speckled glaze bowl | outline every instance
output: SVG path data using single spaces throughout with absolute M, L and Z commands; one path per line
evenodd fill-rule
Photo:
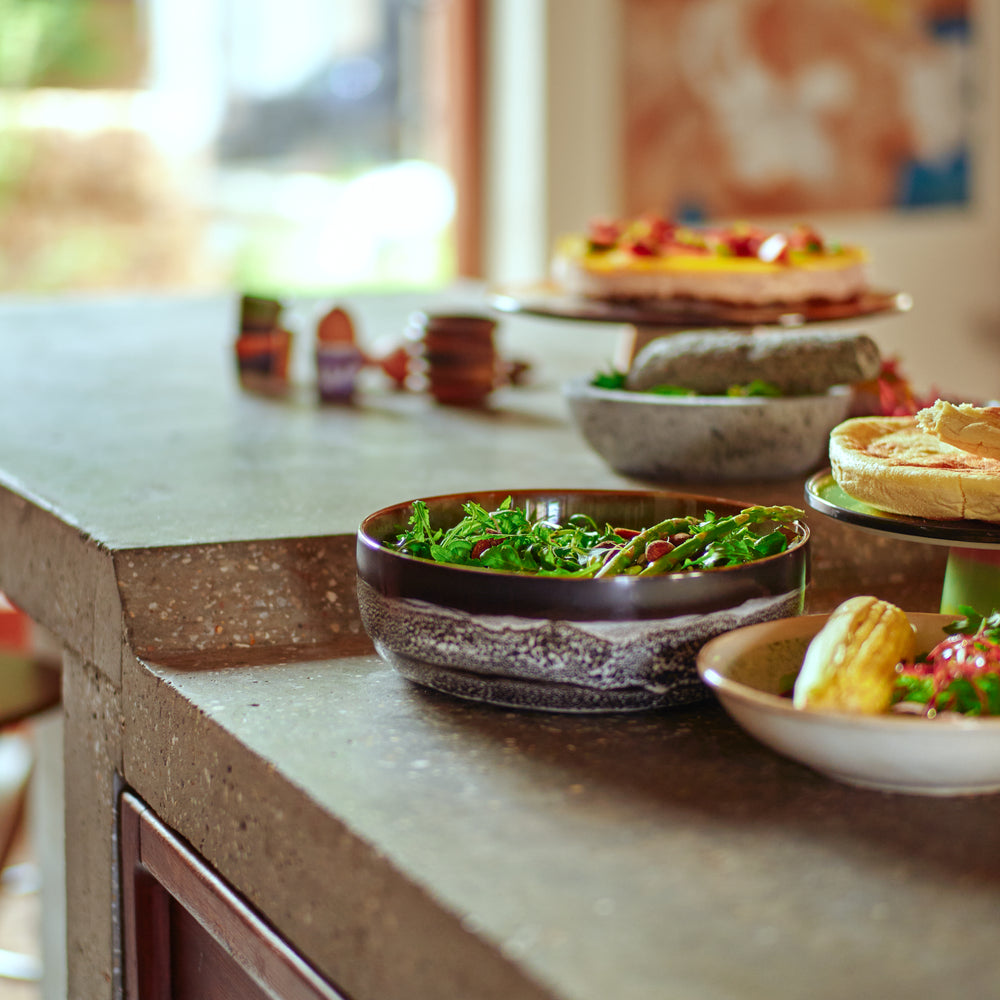
M 699 481 L 712 483 L 780 480 L 809 472 L 827 461 L 829 431 L 847 417 L 851 399 L 851 389 L 838 385 L 822 395 L 783 397 L 670 396 L 593 387 L 586 376 L 564 384 L 563 393 L 577 427 L 588 444 L 618 473 L 655 482 Z
M 743 625 L 800 613 L 808 574 L 808 528 L 799 522 L 789 528 L 791 544 L 785 552 L 743 566 L 651 577 L 626 576 L 597 580 L 544 577 L 438 564 L 398 553 L 382 544 L 405 530 L 412 511 L 412 500 L 373 513 L 361 523 L 357 538 L 358 596 L 362 620 L 380 655 L 411 681 L 457 696 L 504 706 L 555 711 L 629 711 L 687 704 L 708 697 L 696 671 L 695 652 L 711 637 Z M 575 513 L 586 513 L 599 522 L 640 529 L 670 517 L 714 511 L 723 516 L 751 504 L 668 492 L 577 490 L 512 490 L 425 497 L 433 527 L 450 527 L 462 519 L 464 503 L 472 499 L 493 511 L 509 496 L 532 518 L 547 516 L 562 522 Z
M 754 737 L 777 752 L 841 782 L 879 790 L 938 796 L 1000 792 L 1000 718 L 941 717 L 932 720 L 906 715 L 863 715 L 794 708 L 790 698 L 781 696 L 782 685 L 797 673 L 810 641 L 828 619 L 826 615 L 808 615 L 740 628 L 705 644 L 697 656 L 698 671 L 733 719 Z M 929 649 L 944 637 L 942 626 L 956 616 L 909 612 L 908 619 L 915 629 L 918 649 Z

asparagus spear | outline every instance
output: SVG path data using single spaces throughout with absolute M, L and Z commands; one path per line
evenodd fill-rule
M 667 572 L 705 549 L 708 544 L 725 536 L 735 529 L 747 524 L 769 520 L 780 521 L 790 521 L 802 516 L 805 512 L 792 506 L 756 506 L 744 510 L 737 514 L 710 523 L 705 528 L 641 570 L 640 575 L 650 575 Z
M 698 523 L 698 519 L 692 516 L 667 519 L 642 531 L 630 540 L 610 559 L 602 565 L 594 575 L 594 578 L 616 575 L 625 571 L 634 563 L 635 557 L 643 551 L 648 543 L 685 530 Z

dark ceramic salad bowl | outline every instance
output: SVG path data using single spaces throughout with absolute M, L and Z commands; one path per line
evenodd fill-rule
M 808 574 L 809 530 L 800 520 L 785 527 L 789 542 L 785 551 L 738 566 L 655 575 L 588 579 L 533 575 L 438 563 L 396 552 L 390 545 L 407 528 L 415 505 L 411 499 L 376 511 L 363 520 L 357 535 L 358 595 L 363 623 L 380 655 L 411 681 L 462 697 L 508 706 L 559 711 L 622 711 L 684 705 L 708 696 L 695 667 L 696 652 L 709 638 L 743 625 L 801 613 Z M 622 528 L 643 529 L 670 517 L 701 515 L 708 509 L 723 518 L 751 505 L 731 500 L 662 491 L 532 489 L 476 492 L 424 498 L 432 527 L 451 527 L 462 518 L 465 504 L 471 500 L 493 511 L 508 498 L 531 519 L 544 518 L 562 523 L 576 513 Z

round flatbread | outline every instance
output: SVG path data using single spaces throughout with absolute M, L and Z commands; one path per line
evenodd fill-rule
M 952 446 L 921 429 L 913 417 L 860 417 L 845 421 L 831 431 L 830 444 L 831 471 L 838 484 L 848 495 L 885 511 L 936 520 L 969 519 L 1000 522 L 1000 461 L 982 457 Z

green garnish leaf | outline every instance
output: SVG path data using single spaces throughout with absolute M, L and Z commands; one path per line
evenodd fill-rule
M 918 676 L 904 673 L 898 676 L 895 683 L 894 696 L 894 702 L 911 701 L 926 705 L 930 703 L 934 696 L 935 688 L 933 676 L 928 675 Z
M 951 635 L 957 634 L 974 635 L 981 633 L 994 643 L 1000 643 L 1000 610 L 995 609 L 985 616 L 976 611 L 976 609 L 962 605 L 959 609 L 964 616 L 945 626 L 944 631 Z
M 626 373 L 612 370 L 605 372 L 601 372 L 594 375 L 590 383 L 593 387 L 611 390 L 618 390 L 626 388 Z
M 698 395 L 697 391 L 679 386 L 667 384 L 662 384 L 643 390 L 646 394 L 669 396 L 694 396 Z
M 762 379 L 755 379 L 750 382 L 729 387 L 724 394 L 730 397 L 757 397 L 778 398 L 786 395 L 774 384 Z M 626 373 L 615 370 L 597 372 L 591 379 L 589 384 L 593 387 L 608 390 L 619 390 L 628 391 Z M 639 394 L 690 397 L 701 395 L 697 390 L 683 386 L 669 383 L 663 383 L 640 390 L 634 390 Z
M 734 385 L 727 390 L 727 396 L 734 397 L 758 397 L 777 398 L 783 395 L 782 391 L 774 384 L 761 379 L 756 379 L 744 385 Z
M 763 557 L 777 554 L 783 551 L 787 548 L 788 542 L 787 537 L 780 531 L 777 530 L 758 538 L 753 544 L 754 550 L 758 557 Z

